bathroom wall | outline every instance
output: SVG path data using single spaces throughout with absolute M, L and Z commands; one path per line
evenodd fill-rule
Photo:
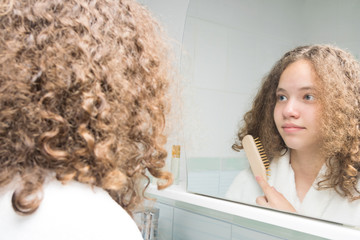
M 305 21 L 304 28 L 306 31 L 304 35 L 307 42 L 311 43 L 326 42 L 335 44 L 342 48 L 347 49 L 358 59 L 360 59 L 360 47 L 359 43 L 360 39 L 360 29 L 359 31 L 360 16 L 359 12 L 360 6 L 360 2 L 357 0 L 348 0 L 344 1 L 338 0 L 322 0 L 318 1 L 308 0 L 303 0 L 304 9 L 303 13 Z

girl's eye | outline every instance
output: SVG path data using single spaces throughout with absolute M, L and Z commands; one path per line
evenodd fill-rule
M 309 94 L 306 94 L 304 97 L 305 100 L 310 100 L 310 101 L 314 100 L 314 96 Z
M 277 95 L 278 101 L 283 101 L 287 100 L 286 96 L 282 95 L 278 95 L 278 97 Z

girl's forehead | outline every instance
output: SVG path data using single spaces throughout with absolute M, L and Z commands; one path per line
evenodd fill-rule
M 318 79 L 317 75 L 313 66 L 311 62 L 307 60 L 302 59 L 294 62 L 287 66 L 280 76 L 280 78 L 278 84 L 278 89 L 281 88 L 287 88 L 291 87 L 298 88 L 307 88 L 311 87 L 311 88 L 315 87 L 316 84 L 317 86 Z

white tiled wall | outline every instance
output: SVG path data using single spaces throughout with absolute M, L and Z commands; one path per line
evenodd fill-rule
M 284 238 L 281 238 L 267 234 L 264 233 L 251 230 L 238 226 L 233 225 L 232 228 L 232 235 L 231 240 L 260 240 L 258 239 L 267 240 L 279 240 Z
M 184 240 L 199 239 L 214 240 L 225 240 L 230 239 L 231 233 L 231 224 L 197 214 L 192 213 L 178 208 L 174 208 L 174 221 L 173 236 L 173 240 Z
M 170 206 L 164 204 L 158 203 L 157 206 L 159 209 L 158 230 L 158 240 L 170 240 L 172 239 L 173 231 L 174 208 Z

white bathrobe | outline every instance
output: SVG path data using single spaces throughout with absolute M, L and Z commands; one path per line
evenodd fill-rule
M 296 190 L 294 174 L 293 170 L 289 162 L 289 152 L 278 159 L 274 159 L 271 163 L 270 167 L 271 171 L 271 175 L 268 179 L 268 183 L 285 196 L 286 199 L 292 204 L 299 214 L 311 217 L 318 218 L 330 221 L 342 223 L 353 226 L 360 226 L 360 200 L 349 202 L 347 198 L 342 197 L 332 189 L 321 190 L 317 190 L 317 183 L 326 170 L 325 164 L 321 169 L 318 176 L 313 185 L 309 190 L 302 202 L 298 198 Z M 252 204 L 256 204 L 256 197 L 264 195 L 264 194 L 255 179 L 249 167 L 248 169 L 241 171 L 235 178 L 226 194 L 226 198 L 235 201 Z
M 139 230 L 136 224 L 126 211 L 115 202 L 103 189 L 96 187 L 91 187 L 88 185 L 73 181 L 64 185 L 59 182 L 54 180 L 44 185 L 44 198 L 36 212 L 28 216 L 21 216 L 15 213 L 12 207 L 11 200 L 13 192 L 11 185 L 0 191 L 0 239 L 5 240 L 9 239 L 14 240 L 59 240 L 76 239 L 97 240 L 101 239 L 112 240 L 122 239 L 141 240 L 143 239 Z

